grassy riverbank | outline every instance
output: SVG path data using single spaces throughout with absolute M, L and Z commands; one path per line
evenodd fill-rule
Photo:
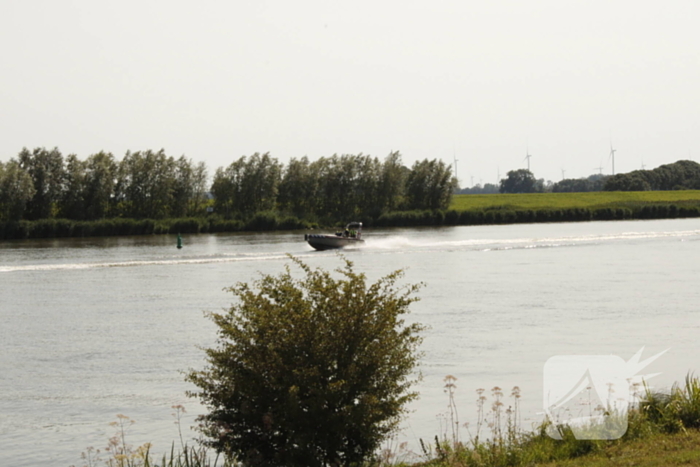
M 34 221 L 0 222 L 0 240 L 42 238 L 89 237 L 169 234 L 188 234 L 247 231 L 263 231 L 309 229 L 317 227 L 316 223 L 289 216 L 282 216 L 273 212 L 261 212 L 246 220 L 226 219 L 216 216 L 195 218 L 159 219 L 161 220 L 120 218 L 89 221 L 76 221 L 65 219 L 47 219 Z
M 510 461 L 504 456 L 500 461 L 491 459 L 487 456 L 464 456 L 464 453 L 456 452 L 452 454 L 452 459 L 436 460 L 414 464 L 403 464 L 403 467 L 494 467 L 517 466 L 562 467 L 657 467 L 700 465 L 700 431 L 692 429 L 673 434 L 663 433 L 651 434 L 642 438 L 629 440 L 625 439 L 599 447 L 592 451 L 584 454 L 571 453 L 571 457 L 566 458 L 567 454 L 558 455 L 556 460 L 523 462 L 515 461 Z
M 0 240 L 14 239 L 165 234 L 184 234 L 226 232 L 290 230 L 324 228 L 333 229 L 350 220 L 360 220 L 368 227 L 396 227 L 530 223 L 537 222 L 567 222 L 600 220 L 655 219 L 700 217 L 700 190 L 677 191 L 555 193 L 471 195 L 454 195 L 449 210 L 398 211 L 386 213 L 374 218 L 358 214 L 352 219 L 338 220 L 302 219 L 272 211 L 261 212 L 244 219 L 226 219 L 217 215 L 198 218 L 166 219 L 157 220 L 120 218 L 91 221 L 76 221 L 65 219 L 48 219 L 32 221 L 0 222 Z
M 437 460 L 413 464 L 402 464 L 402 467 L 465 467 L 469 466 L 490 467 L 513 466 L 562 467 L 658 467 L 700 465 L 700 430 L 688 430 L 682 433 L 668 434 L 656 434 L 640 439 L 619 442 L 599 449 L 593 452 L 566 459 L 562 457 L 548 462 L 509 463 L 506 459 L 502 462 L 493 462 L 487 457 L 473 457 L 468 460 L 459 458 L 459 453 L 455 453 L 453 459 Z
M 700 207 L 700 190 L 684 190 L 680 191 L 654 191 L 632 192 L 610 191 L 575 193 L 547 193 L 513 194 L 467 195 L 454 195 L 450 208 L 459 212 L 468 211 L 496 209 L 503 209 L 515 211 L 522 210 L 536 211 L 541 210 L 583 209 L 637 209 L 650 205 L 670 205 Z
M 578 440 L 568 426 L 542 422 L 532 432 L 520 429 L 518 412 L 520 391 L 515 387 L 508 398 L 499 387 L 493 388 L 488 398 L 480 389 L 477 422 L 467 428 L 468 439 L 461 440 L 459 432 L 463 430 L 456 420 L 456 407 L 454 403 L 454 378 L 449 376 L 445 378 L 450 410 L 446 419 L 445 432 L 431 440 L 421 440 L 421 452 L 410 452 L 395 446 L 380 453 L 377 458 L 355 467 L 513 467 L 540 466 L 544 467 L 567 466 L 573 467 L 642 466 L 655 467 L 685 465 L 700 465 L 700 379 L 688 374 L 683 384 L 676 384 L 667 392 L 655 392 L 645 389 L 638 404 L 626 414 L 620 414 L 627 422 L 627 428 L 622 438 L 611 440 Z M 159 459 L 153 459 L 147 444 L 135 448 L 126 443 L 126 432 L 132 421 L 121 414 L 115 424 L 116 432 L 103 453 L 90 448 L 83 454 L 87 466 L 105 465 L 124 467 L 174 466 L 209 467 L 243 467 L 238 462 L 217 456 L 215 452 L 202 447 L 194 449 L 186 446 L 181 431 L 179 443 L 181 450 L 174 449 Z M 598 434 L 608 426 L 617 427 L 620 420 L 613 415 L 605 423 L 594 428 Z M 183 408 L 176 405 L 178 429 Z M 558 433 L 560 440 L 549 437 L 553 433 Z M 598 407 L 594 411 L 600 413 L 605 409 Z
M 598 452 L 574 459 L 564 460 L 543 464 L 542 467 L 659 467 L 700 465 L 700 430 L 689 430 L 681 433 L 653 435 L 643 439 L 622 443 L 608 447 Z
M 377 461 L 364 463 L 361 467 L 486 467 L 517 466 L 540 467 L 664 467 L 700 465 L 700 430 L 692 430 L 671 434 L 662 433 L 650 435 L 642 439 L 624 440 L 586 454 L 544 462 L 520 463 L 494 462 L 487 456 L 467 460 L 460 457 L 460 451 L 449 454 L 452 458 L 418 461 L 414 463 Z M 83 462 L 78 466 L 95 467 L 100 466 L 131 467 L 243 467 L 239 463 L 225 459 L 205 449 L 194 449 L 187 447 L 183 450 L 176 450 L 155 459 L 147 449 L 125 456 L 108 452 L 103 453 L 92 449 L 83 453 Z
M 700 217 L 700 189 L 679 191 L 610 192 L 568 193 L 500 194 L 482 195 L 454 195 L 448 211 L 404 211 L 385 214 L 374 221 L 375 226 L 463 225 L 502 224 L 546 222 L 570 222 L 600 220 L 654 219 Z

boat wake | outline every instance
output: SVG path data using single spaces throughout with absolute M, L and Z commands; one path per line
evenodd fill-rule
M 299 244 L 278 244 L 275 251 L 202 255 L 153 256 L 145 259 L 129 259 L 119 260 L 110 258 L 94 261 L 87 258 L 84 262 L 69 260 L 65 262 L 33 264 L 0 264 L 0 273 L 28 271 L 51 271 L 152 266 L 166 266 L 266 261 L 279 261 L 287 259 L 288 252 L 299 258 L 316 258 L 320 256 L 334 255 L 341 251 L 351 255 L 360 254 L 382 254 L 423 253 L 446 251 L 471 251 L 480 252 L 595 245 L 625 241 L 640 241 L 664 238 L 686 241 L 700 240 L 700 230 L 688 230 L 686 231 L 651 232 L 626 232 L 622 233 L 532 238 L 492 238 L 446 239 L 435 236 L 388 235 L 384 236 L 368 236 L 363 247 L 353 248 L 349 247 L 341 250 L 313 251 L 299 248 Z
M 0 265 L 0 272 L 39 271 L 75 270 L 109 268 L 125 268 L 130 267 L 153 266 L 187 265 L 206 264 L 267 261 L 282 260 L 288 258 L 286 253 L 281 252 L 279 253 L 240 255 L 232 255 L 228 256 L 220 255 L 204 257 L 151 259 L 143 260 L 133 260 L 102 262 L 68 263 L 54 264 L 43 264 L 14 266 Z M 309 253 L 294 254 L 295 257 L 304 257 L 311 256 Z
M 700 239 L 700 230 L 691 230 L 689 231 L 652 232 L 627 232 L 616 234 L 572 236 L 532 238 L 505 238 L 499 239 L 493 238 L 487 239 L 481 238 L 457 240 L 443 240 L 427 238 L 413 238 L 405 236 L 390 236 L 382 238 L 367 238 L 366 243 L 366 248 L 374 250 L 386 251 L 399 250 L 457 250 L 490 251 L 518 249 L 546 248 L 606 243 L 620 241 L 628 241 L 665 238 L 677 238 L 682 239 L 695 237 Z

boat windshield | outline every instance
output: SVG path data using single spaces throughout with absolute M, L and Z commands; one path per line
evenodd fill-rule
M 344 236 L 352 238 L 361 238 L 361 234 L 362 224 L 361 222 L 350 222 L 346 227 L 344 232 Z

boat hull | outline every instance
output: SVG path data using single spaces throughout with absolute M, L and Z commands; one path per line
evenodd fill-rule
M 318 250 L 340 249 L 342 248 L 356 246 L 362 246 L 365 240 L 340 236 L 315 234 L 309 234 L 305 236 L 305 238 L 309 245 Z

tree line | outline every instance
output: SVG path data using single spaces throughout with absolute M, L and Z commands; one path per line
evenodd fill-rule
M 689 160 L 681 160 L 674 163 L 663 165 L 651 170 L 636 170 L 628 173 L 615 175 L 608 178 L 605 183 L 604 188 L 605 191 L 641 191 L 664 190 L 677 190 L 700 189 L 700 164 Z
M 542 179 L 537 179 L 528 169 L 520 169 L 507 172 L 506 178 L 500 180 L 498 190 L 502 193 L 582 192 L 605 191 L 654 191 L 677 190 L 700 189 L 700 164 L 687 160 L 681 160 L 674 163 L 663 165 L 651 170 L 637 170 L 630 172 L 611 176 L 598 174 L 576 179 L 565 179 L 557 183 L 547 182 Z M 474 194 L 481 194 L 487 192 L 479 187 L 479 189 L 463 190 L 459 193 Z
M 197 164 L 183 156 L 177 159 L 167 156 L 163 150 L 128 152 L 121 161 L 117 161 L 111 153 L 99 152 L 81 161 L 74 153 L 64 157 L 58 149 L 35 148 L 32 152 L 25 148 L 16 157 L 4 164 L 0 163 L 0 220 L 36 220 L 58 218 L 77 220 L 93 220 L 114 217 L 143 218 L 158 218 L 191 216 L 198 212 L 204 202 L 207 189 L 207 167 L 202 163 Z
M 360 154 L 324 157 L 312 162 L 306 157 L 291 159 L 286 167 L 267 154 L 242 157 L 225 168 L 219 168 L 214 176 L 212 187 L 216 210 L 225 215 L 247 214 L 276 209 L 302 218 L 323 217 L 338 219 L 348 219 L 364 215 L 374 217 L 388 211 L 419 209 L 447 209 L 456 183 L 449 166 L 438 160 L 417 161 L 410 170 L 402 164 L 400 152 L 392 152 L 382 161 L 375 157 Z
M 538 193 L 553 192 L 553 193 L 602 191 L 606 180 L 609 177 L 598 173 L 587 177 L 575 179 L 564 179 L 555 183 L 541 179 L 536 179 L 532 172 L 526 169 L 517 169 L 519 170 L 509 171 L 506 178 L 500 181 L 498 191 L 501 193 Z
M 117 160 L 111 153 L 99 152 L 81 160 L 74 153 L 64 157 L 58 149 L 37 148 L 31 151 L 24 147 L 15 159 L 0 164 L 0 221 L 55 219 L 96 220 L 112 218 L 159 219 L 204 216 L 209 209 L 226 218 L 246 219 L 260 212 L 272 211 L 307 219 L 340 220 L 366 216 L 373 217 L 395 210 L 434 210 L 448 208 L 456 183 L 450 166 L 437 159 L 418 161 L 410 168 L 404 166 L 399 152 L 391 152 L 383 161 L 367 155 L 335 155 L 311 161 L 306 157 L 292 159 L 285 165 L 268 153 L 240 157 L 229 165 L 216 170 L 210 184 L 207 166 L 202 162 L 196 163 L 184 156 L 177 158 L 167 155 L 164 150 L 128 151 L 122 160 Z
M 610 176 L 601 174 L 592 175 L 586 178 L 574 179 L 566 179 L 553 185 L 552 192 L 578 192 L 601 191 L 657 191 L 680 190 L 700 189 L 700 163 L 688 160 L 680 160 L 674 163 L 662 165 L 654 169 L 646 170 L 638 170 Z

